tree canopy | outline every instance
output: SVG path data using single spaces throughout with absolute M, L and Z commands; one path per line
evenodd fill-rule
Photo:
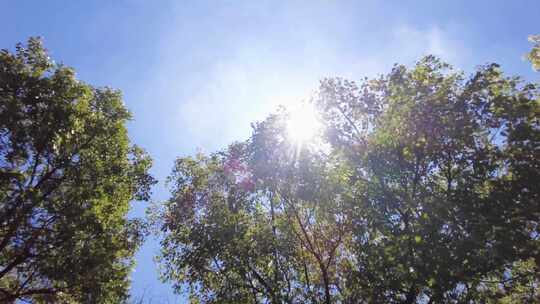
M 150 188 L 155 180 L 147 173 L 152 161 L 142 149 L 130 143 L 126 128 L 130 115 L 122 101 L 121 93 L 115 89 L 94 87 L 76 79 L 74 69 L 52 62 L 39 39 L 31 37 L 26 46 L 18 44 L 14 53 L 6 49 L 0 52 L 0 302 L 28 301 L 34 303 L 118 303 L 126 299 L 133 254 L 141 240 L 140 222 L 126 219 L 130 200 L 148 200 Z
M 539 302 L 540 228 L 540 102 L 538 85 L 524 82 L 520 78 L 505 76 L 497 64 L 483 65 L 468 77 L 433 56 L 427 56 L 409 68 L 398 64 L 386 75 L 357 82 L 339 78 L 324 79 L 310 103 L 316 106 L 322 127 L 315 139 L 301 142 L 292 140 L 287 127 L 289 112 L 282 110 L 255 124 L 250 138 L 215 153 L 178 158 L 169 180 L 171 198 L 153 211 L 154 221 L 162 236 L 160 261 L 163 279 L 173 283 L 177 291 L 187 290 L 194 303 L 533 303 Z

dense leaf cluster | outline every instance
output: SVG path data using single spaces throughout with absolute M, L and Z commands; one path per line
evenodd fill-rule
M 540 35 L 532 35 L 529 37 L 529 41 L 534 44 L 533 48 L 532 49 L 527 56 L 527 59 L 531 62 L 534 69 L 538 71 L 539 69 L 540 71 Z

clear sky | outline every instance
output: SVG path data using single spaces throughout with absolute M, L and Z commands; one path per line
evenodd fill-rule
M 80 79 L 98 86 L 109 86 L 123 90 L 126 104 L 136 118 L 129 125 L 132 140 L 146 149 L 154 159 L 155 165 L 152 171 L 161 183 L 155 188 L 153 199 L 157 201 L 167 199 L 167 191 L 163 184 L 176 157 L 192 154 L 197 150 L 212 151 L 223 147 L 229 142 L 246 138 L 250 132 L 250 122 L 262 119 L 279 105 L 297 102 L 317 88 L 318 80 L 327 76 L 343 76 L 354 80 L 387 72 L 395 62 L 410 65 L 423 54 L 433 53 L 469 73 L 477 65 L 492 62 L 500 63 L 506 72 L 523 76 L 529 80 L 537 80 L 540 74 L 533 74 L 530 65 L 521 58 L 532 47 L 527 41 L 527 35 L 540 33 L 540 1 L 433 1 L 166 1 L 134 0 L 102 1 L 47 1 L 1 0 L 0 48 L 13 48 L 16 42 L 23 42 L 30 36 L 42 36 L 54 59 L 75 68 Z M 170 287 L 159 282 L 153 258 L 158 249 L 157 241 L 149 239 L 137 256 L 138 265 L 133 275 L 132 293 L 137 297 L 144 293 L 156 303 L 176 303 L 184 298 L 173 295 Z M 132 211 L 132 216 L 143 216 L 145 204 L 137 204 Z

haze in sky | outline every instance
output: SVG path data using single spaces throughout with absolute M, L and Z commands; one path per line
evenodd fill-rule
M 24 42 L 30 36 L 42 36 L 53 58 L 75 68 L 79 78 L 93 85 L 114 87 L 123 90 L 125 102 L 135 116 L 129 127 L 132 140 L 146 149 L 154 159 L 153 174 L 161 181 L 154 191 L 153 200 L 160 201 L 169 197 L 164 182 L 176 157 L 193 154 L 196 150 L 211 151 L 224 147 L 232 141 L 245 139 L 251 131 L 250 123 L 262 119 L 280 105 L 292 105 L 308 97 L 322 77 L 339 76 L 355 80 L 388 72 L 394 63 L 412 64 L 423 55 L 434 54 L 466 71 L 471 71 L 475 66 L 490 62 L 499 62 L 507 73 L 521 75 L 530 80 L 537 78 L 523 56 L 531 47 L 527 40 L 528 35 L 540 33 L 540 1 L 252 1 L 155 1 L 135 0 L 113 1 L 40 1 L 6 0 L 1 3 L 3 25 L 0 31 L 0 47 L 12 49 L 17 42 Z M 157 269 L 153 259 L 159 249 L 157 240 L 149 239 L 137 256 L 137 266 L 133 276 L 132 294 L 136 297 L 143 294 L 157 303 L 172 303 L 184 297 L 173 295 L 170 286 L 159 282 Z M 146 205 L 136 203 L 131 216 L 143 216 Z

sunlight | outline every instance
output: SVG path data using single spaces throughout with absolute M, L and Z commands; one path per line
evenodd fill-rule
M 320 122 L 318 118 L 317 112 L 312 104 L 304 103 L 299 106 L 291 110 L 290 115 L 287 124 L 287 133 L 291 140 L 296 143 L 300 144 L 312 139 L 316 134 L 320 128 Z

